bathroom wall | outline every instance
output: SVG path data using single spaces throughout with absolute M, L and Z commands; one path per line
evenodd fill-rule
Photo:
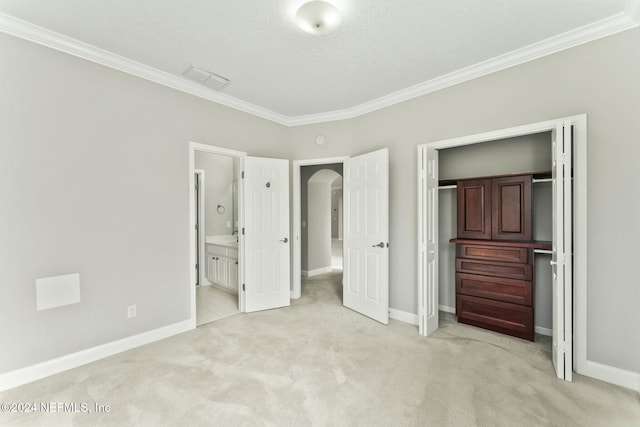
M 205 236 L 216 235 L 232 234 L 233 214 L 233 193 L 232 189 L 233 175 L 234 170 L 232 157 L 197 151 L 195 157 L 195 168 L 204 170 L 205 182 L 204 190 L 205 200 Z M 219 210 L 218 206 L 222 206 Z

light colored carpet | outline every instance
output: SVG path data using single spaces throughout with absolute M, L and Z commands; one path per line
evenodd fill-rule
M 196 289 L 196 323 L 198 326 L 233 315 L 239 313 L 238 304 L 238 296 L 222 290 L 214 286 L 198 286 Z
M 304 280 L 303 297 L 288 308 L 228 317 L 180 335 L 130 351 L 0 394 L 0 402 L 88 402 L 91 409 L 95 403 L 111 405 L 110 413 L 0 414 L 0 425 L 157 426 L 591 426 L 639 426 L 640 402 L 635 392 L 577 375 L 573 384 L 554 379 L 546 342 L 535 344 L 467 326 L 445 318 L 441 329 L 428 338 L 418 336 L 416 327 L 395 321 L 386 327 L 341 306 L 340 274 L 330 274 Z

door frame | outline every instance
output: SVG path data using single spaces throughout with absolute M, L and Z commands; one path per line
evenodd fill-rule
M 418 226 L 419 234 L 417 252 L 419 266 L 426 262 L 426 250 L 422 242 L 425 242 L 428 222 L 422 210 L 427 196 L 427 188 L 421 185 L 425 175 L 421 165 L 427 160 L 427 149 L 438 150 L 545 132 L 550 132 L 567 121 L 573 125 L 575 132 L 573 143 L 573 157 L 574 161 L 573 178 L 574 183 L 573 208 L 574 271 L 573 284 L 573 367 L 576 372 L 583 373 L 588 369 L 587 362 L 587 114 L 573 116 L 455 138 L 427 143 L 418 146 Z M 425 312 L 428 293 L 426 273 L 419 268 L 417 276 L 419 334 L 426 335 Z M 437 283 L 434 296 L 437 300 Z M 438 218 L 436 217 L 436 230 L 438 225 Z
M 196 142 L 190 141 L 188 147 L 188 159 L 189 163 L 188 170 L 189 218 L 188 237 L 189 235 L 189 264 L 190 278 L 189 282 L 190 294 L 190 321 L 194 329 L 196 326 L 196 297 L 195 274 L 194 266 L 196 261 L 195 238 L 193 231 L 195 227 L 195 199 L 193 189 L 195 185 L 195 155 L 196 151 L 238 158 L 240 162 L 240 170 L 243 170 L 244 164 L 244 159 L 248 153 Z M 238 181 L 238 213 L 239 231 L 244 225 L 243 186 L 240 178 Z M 238 282 L 243 284 L 244 278 L 244 255 L 242 250 L 243 244 L 243 236 L 239 233 L 238 270 Z M 244 293 L 239 291 L 238 296 L 239 312 L 245 312 L 244 301 Z
M 341 163 L 350 156 L 342 156 L 328 158 L 301 160 L 294 160 L 292 163 L 292 180 L 293 184 L 292 193 L 292 205 L 293 213 L 291 234 L 293 237 L 291 270 L 292 280 L 291 299 L 297 299 L 301 297 L 301 196 L 301 166 L 310 166 Z
M 206 180 L 205 170 L 199 169 L 194 169 L 194 187 L 195 185 L 195 176 L 198 176 L 198 188 L 197 192 L 198 200 L 197 204 L 198 208 L 197 217 L 198 221 L 198 251 L 196 255 L 197 257 L 199 277 L 197 279 L 198 286 L 203 286 L 206 277 L 205 244 L 205 232 L 206 228 L 205 208 L 204 210 L 205 196 L 204 191 Z

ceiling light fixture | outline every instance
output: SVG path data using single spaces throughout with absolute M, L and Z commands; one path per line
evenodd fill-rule
M 341 21 L 341 16 L 339 10 L 333 5 L 324 1 L 317 0 L 306 3 L 299 8 L 295 16 L 295 20 L 298 26 L 305 32 L 316 35 L 324 35 L 333 32 L 339 25 Z

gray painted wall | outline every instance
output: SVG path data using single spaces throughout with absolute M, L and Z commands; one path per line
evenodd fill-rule
M 640 299 L 640 288 L 637 284 L 635 242 L 640 235 L 640 223 L 637 218 L 640 207 L 637 191 L 640 181 L 636 163 L 640 155 L 640 120 L 636 119 L 640 111 L 640 55 L 636 54 L 640 45 L 640 29 L 634 29 L 420 97 L 352 120 L 353 125 L 350 155 L 385 147 L 390 147 L 391 246 L 390 257 L 390 304 L 393 308 L 417 313 L 416 298 L 416 145 L 583 113 L 588 113 L 588 211 L 588 270 L 587 351 L 589 360 L 640 373 L 640 335 L 637 329 L 640 319 L 637 303 Z
M 188 319 L 189 315 L 189 225 L 188 144 L 189 140 L 245 151 L 257 156 L 290 157 L 285 127 L 74 57 L 0 33 L 1 61 L 12 66 L 0 67 L 0 284 L 0 316 L 3 326 L 3 348 L 12 351 L 0 351 L 0 372 L 5 372 Z M 37 312 L 35 300 L 35 280 L 41 277 L 80 272 L 81 303 Z M 127 319 L 126 306 L 137 303 L 137 318 Z
M 635 196 L 640 180 L 635 163 L 640 156 L 640 145 L 636 142 L 640 131 L 640 121 L 636 119 L 640 110 L 640 55 L 635 54 L 640 44 L 640 29 L 634 29 L 398 104 L 354 119 L 299 127 L 289 130 L 293 160 L 359 154 L 386 147 L 390 148 L 390 307 L 417 314 L 416 254 L 417 219 L 416 192 L 416 147 L 420 144 L 584 113 L 588 113 L 588 211 L 587 356 L 589 360 L 640 373 L 640 337 L 635 326 L 640 324 L 640 313 L 635 306 L 640 297 L 640 286 L 636 285 L 634 240 L 640 235 L 640 223 L 635 218 L 640 210 L 640 199 Z M 317 134 L 327 135 L 327 143 L 321 147 L 314 147 L 313 140 Z
M 306 159 L 359 154 L 386 147 L 390 148 L 390 307 L 416 314 L 416 145 L 429 142 L 583 113 L 588 113 L 588 360 L 640 373 L 640 312 L 636 307 L 640 294 L 635 267 L 637 251 L 633 245 L 640 234 L 637 162 L 639 157 L 640 57 L 640 29 L 634 29 L 427 95 L 350 120 L 288 128 L 5 35 L 0 35 L 0 50 L 10 67 L 0 67 L 0 193 L 3 205 L 0 214 L 0 282 L 3 288 L 0 311 L 6 327 L 4 339 L 13 351 L 0 353 L 0 373 L 186 319 L 188 315 L 188 198 L 187 141 L 192 140 L 245 151 L 258 156 Z M 35 309 L 35 278 L 73 272 L 80 272 L 82 303 L 38 313 Z M 125 310 L 130 303 L 138 303 L 138 317 L 127 321 Z M 318 133 L 326 136 L 327 143 L 319 148 L 313 142 Z
M 234 210 L 233 201 L 234 158 L 217 154 L 201 152 L 197 151 L 195 157 L 195 168 L 204 170 L 205 182 L 204 190 L 205 202 L 205 235 L 232 235 L 233 227 Z M 218 205 L 223 206 L 223 213 L 218 213 Z

